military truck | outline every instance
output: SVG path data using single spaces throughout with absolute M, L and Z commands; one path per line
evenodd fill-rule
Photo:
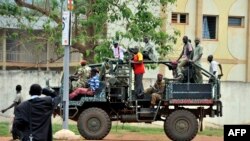
M 93 96 L 85 95 L 80 95 L 76 98 L 69 101 L 69 118 L 77 122 L 77 126 L 80 134 L 86 139 L 91 140 L 101 140 L 110 133 L 112 121 L 119 121 L 123 123 L 137 123 L 141 122 L 150 123 L 156 121 L 162 121 L 164 122 L 163 126 L 165 133 L 170 139 L 179 141 L 186 140 L 192 140 L 196 135 L 199 129 L 202 125 L 203 118 L 207 116 L 212 117 L 222 117 L 222 103 L 220 100 L 221 95 L 220 92 L 220 80 L 215 77 L 215 76 L 204 69 L 200 68 L 204 76 L 210 77 L 213 81 L 210 83 L 205 82 L 201 84 L 192 82 L 192 71 L 190 71 L 190 67 L 187 67 L 185 75 L 185 81 L 177 81 L 173 79 L 169 79 L 165 78 L 165 90 L 162 98 L 154 108 L 150 108 L 150 96 L 146 96 L 142 99 L 136 99 L 133 88 L 133 70 L 131 61 L 127 61 L 122 63 L 114 59 L 107 59 L 104 63 L 88 65 L 91 67 L 95 67 L 99 69 L 100 81 L 100 87 Z M 162 64 L 173 72 L 173 66 L 171 62 L 167 61 L 160 61 L 156 62 L 148 61 L 144 61 L 144 64 L 152 64 L 157 65 Z M 54 89 L 62 93 L 61 87 L 54 87 Z M 61 104 L 60 108 L 62 113 L 63 108 Z M 200 67 L 192 64 L 193 67 Z M 110 67 L 110 65 L 116 66 L 114 67 Z M 113 71 L 109 68 L 114 68 Z

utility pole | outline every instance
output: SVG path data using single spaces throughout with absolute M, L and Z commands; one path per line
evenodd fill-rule
M 69 64 L 70 56 L 69 58 L 70 53 L 71 39 L 71 12 L 73 9 L 73 0 L 68 0 L 68 6 L 67 4 L 68 10 L 69 11 L 64 11 L 62 15 L 62 24 L 63 28 L 62 35 L 62 45 L 64 45 L 64 58 L 63 63 L 64 61 L 63 70 L 64 75 L 63 80 L 63 100 L 62 104 L 63 108 L 63 129 L 68 129 L 69 108 L 69 70 Z

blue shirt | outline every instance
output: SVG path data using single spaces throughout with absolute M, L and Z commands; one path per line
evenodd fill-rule
M 99 82 L 100 84 L 99 75 L 97 74 L 88 80 L 88 84 L 90 85 L 91 90 L 95 91 L 95 90 L 99 88 Z

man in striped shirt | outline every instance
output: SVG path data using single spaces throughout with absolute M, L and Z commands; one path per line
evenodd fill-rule
M 100 83 L 98 71 L 96 68 L 92 68 L 94 69 L 91 69 L 91 77 L 88 81 L 88 83 L 89 87 L 87 88 L 78 88 L 71 93 L 70 92 L 69 99 L 73 99 L 74 98 L 78 95 L 80 94 L 81 95 L 94 95 L 96 90 L 99 88 Z

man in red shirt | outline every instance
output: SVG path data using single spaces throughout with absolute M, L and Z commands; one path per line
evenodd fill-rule
M 139 51 L 138 47 L 135 47 L 134 50 L 134 55 L 132 63 L 133 63 L 134 77 L 135 77 L 134 80 L 135 81 L 134 86 L 136 96 L 138 99 L 142 99 L 144 95 L 143 91 L 144 91 L 142 80 L 143 78 L 143 74 L 145 73 L 145 69 L 143 61 L 143 56 Z

